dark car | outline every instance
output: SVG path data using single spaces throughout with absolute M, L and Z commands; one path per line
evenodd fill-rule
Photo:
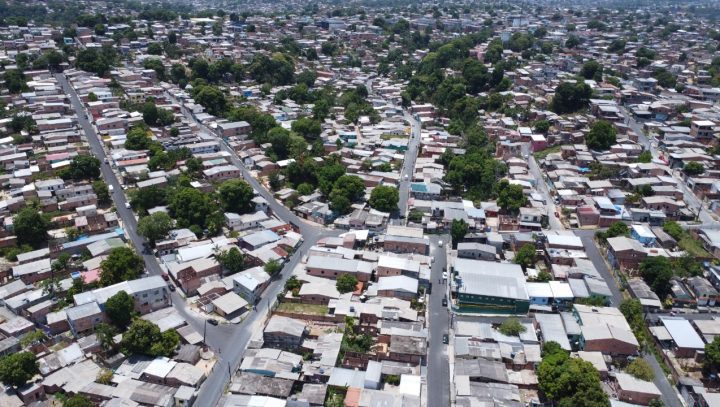
M 210 324 L 216 326 L 218 325 L 218 321 L 214 319 L 209 319 L 208 322 Z
M 449 342 L 449 338 L 448 334 L 443 334 L 443 337 L 442 338 L 443 344 L 448 344 Z
M 169 284 L 171 285 L 168 285 L 169 290 L 173 292 L 177 289 L 176 288 L 173 284 Z
M 442 301 L 442 305 L 443 307 L 447 307 L 448 303 L 447 298 L 443 298 Z

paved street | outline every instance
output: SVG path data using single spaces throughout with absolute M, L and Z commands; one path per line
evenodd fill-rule
M 429 317 L 428 326 L 429 335 L 427 381 L 427 406 L 448 406 L 450 401 L 450 375 L 448 355 L 448 345 L 442 343 L 442 335 L 448 333 L 449 323 L 449 307 L 442 307 L 442 299 L 447 293 L 447 284 L 438 283 L 442 277 L 443 268 L 447 267 L 446 248 L 438 246 L 438 241 L 450 242 L 450 235 L 433 235 L 431 239 L 430 255 L 434 258 L 431 273 L 432 292 L 428 297 L 428 313 Z
M 545 201 L 548 212 L 547 211 L 549 229 L 554 230 L 566 229 L 556 214 L 558 210 L 554 203 L 553 199 L 544 176 L 535 159 L 531 154 L 528 154 L 528 162 L 530 171 L 537 183 L 537 189 Z
M 601 253 L 594 240 L 595 230 L 575 230 L 575 234 L 580 237 L 589 260 L 590 260 L 606 282 L 612 294 L 611 305 L 617 307 L 619 306 L 622 301 L 623 297 L 617 285 L 616 279 L 613 274 L 608 268 Z
M 676 179 L 683 192 L 683 199 L 690 209 L 698 214 L 698 220 L 703 223 L 713 226 L 720 226 L 715 216 L 711 213 L 691 190 L 687 186 L 684 182 L 680 171 L 677 169 L 673 175 Z M 620 112 L 623 116 L 627 125 L 638 135 L 638 141 L 645 149 L 649 150 L 654 158 L 658 158 L 664 153 L 658 150 L 657 142 L 650 140 L 646 137 L 641 125 L 637 122 L 633 116 L 625 107 L 621 107 Z
M 318 226 L 311 225 L 301 220 L 273 198 L 271 194 L 257 182 L 241 164 L 234 152 L 222 142 L 223 148 L 230 152 L 233 163 L 243 170 L 244 177 L 267 201 L 274 213 L 284 220 L 292 222 L 298 226 L 304 238 L 303 243 L 286 264 L 279 278 L 276 278 L 266 291 L 256 311 L 251 311 L 240 324 L 222 324 L 218 326 L 204 325 L 205 320 L 188 309 L 184 298 L 177 292 L 172 293 L 173 305 L 182 317 L 200 333 L 207 327 L 207 344 L 219 352 L 218 361 L 214 369 L 201 387 L 196 404 L 200 406 L 214 406 L 223 394 L 225 385 L 229 379 L 229 373 L 237 368 L 247 345 L 253 334 L 261 329 L 261 325 L 269 313 L 269 307 L 283 289 L 284 283 L 312 245 L 325 236 L 337 236 L 341 232 L 332 230 L 325 230 Z M 112 197 L 126 232 L 138 253 L 142 253 L 144 240 L 137 233 L 137 221 L 132 211 L 124 206 L 127 200 L 122 190 L 122 186 L 109 166 L 103 163 L 101 167 L 102 175 L 108 184 L 113 186 L 114 191 Z M 86 134 L 93 154 L 103 162 L 106 155 L 95 129 L 88 120 L 82 104 L 64 75 L 56 75 L 65 92 L 71 96 L 71 103 L 78 116 L 78 121 Z M 163 271 L 154 255 L 142 254 L 148 273 L 152 275 L 160 275 Z
M 408 201 L 415 165 L 418 153 L 421 136 L 421 124 L 409 113 L 405 113 L 405 118 L 410 124 L 411 131 L 407 149 L 400 174 L 400 181 L 398 186 L 399 198 L 398 205 L 400 217 L 407 215 Z
M 99 137 L 91 123 L 87 119 L 85 109 L 74 90 L 64 75 L 56 73 L 56 77 L 66 94 L 70 95 L 71 104 L 78 118 L 78 122 L 83 130 L 92 152 L 101 162 L 101 172 L 103 178 L 108 185 L 112 185 L 114 191 L 111 195 L 118 215 L 122 221 L 124 229 L 137 253 L 140 253 L 144 260 L 147 272 L 151 275 L 161 275 L 163 271 L 156 258 L 149 254 L 142 254 L 144 239 L 137 234 L 137 221 L 132 211 L 125 206 L 127 201 L 119 181 L 109 165 L 103 163 L 106 156 Z M 182 296 L 177 292 L 171 292 L 172 301 L 175 308 L 187 322 L 200 332 L 205 321 L 188 309 Z
M 232 163 L 241 169 L 244 179 L 262 196 L 266 199 L 271 210 L 278 217 L 297 226 L 303 238 L 303 243 L 285 265 L 281 274 L 266 290 L 256 310 L 249 313 L 244 321 L 238 325 L 228 326 L 208 327 L 208 338 L 223 337 L 228 346 L 219 347 L 221 350 L 216 367 L 201 387 L 196 404 L 200 406 L 214 406 L 223 395 L 225 385 L 231 378 L 230 372 L 234 372 L 239 365 L 249 341 L 255 333 L 261 331 L 263 323 L 269 314 L 269 309 L 279 293 L 283 290 L 285 281 L 314 244 L 323 237 L 330 236 L 338 236 L 342 231 L 327 229 L 302 220 L 275 199 L 271 192 L 258 182 L 241 162 L 235 152 L 211 129 L 198 122 L 186 108 L 180 107 L 186 119 L 195 123 L 207 134 L 214 135 L 221 140 L 220 144 L 224 151 L 228 152 Z M 169 95 L 170 100 L 176 100 Z

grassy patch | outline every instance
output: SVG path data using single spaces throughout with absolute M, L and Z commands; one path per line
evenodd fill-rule
M 685 251 L 692 257 L 709 258 L 713 256 L 705 250 L 699 240 L 695 239 L 689 234 L 685 233 L 683 237 L 678 241 L 678 246 Z
M 287 312 L 304 314 L 321 315 L 327 315 L 328 311 L 328 307 L 326 305 L 310 304 L 306 304 L 286 302 L 283 302 L 278 305 L 277 310 L 283 312 Z
M 540 151 L 533 153 L 533 156 L 537 159 L 543 159 L 547 157 L 547 155 L 554 153 L 557 153 L 561 151 L 561 145 L 555 145 L 557 146 L 552 146 Z

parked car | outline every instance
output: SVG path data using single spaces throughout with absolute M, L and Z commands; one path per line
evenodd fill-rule
M 216 326 L 218 325 L 218 321 L 214 319 L 209 319 L 208 322 L 210 324 Z
M 176 289 L 176 288 L 173 284 L 169 284 L 168 287 L 170 291 L 174 292 Z
M 449 335 L 444 333 L 442 338 L 443 344 L 448 344 L 449 342 Z
M 448 304 L 447 299 L 448 298 L 443 298 L 442 301 L 442 305 L 443 307 L 447 307 Z

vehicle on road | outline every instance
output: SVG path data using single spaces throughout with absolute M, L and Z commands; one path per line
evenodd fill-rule
M 113 193 L 114 192 L 114 188 L 113 185 L 108 185 L 108 189 L 110 193 Z
M 210 324 L 216 326 L 218 325 L 218 321 L 214 319 L 209 319 L 208 322 Z
M 439 242 L 438 240 L 438 245 L 439 247 L 443 247 L 443 242 L 441 239 Z
M 125 202 L 125 205 L 124 205 L 126 209 L 130 209 L 131 207 L 130 203 L 129 202 Z
M 174 292 L 176 289 L 176 287 L 172 284 L 168 284 L 168 287 L 170 291 Z
M 169 281 L 169 277 L 167 273 L 165 272 L 166 273 L 162 273 L 162 277 L 165 281 Z
M 443 298 L 442 301 L 442 305 L 443 307 L 447 307 L 448 304 L 447 299 L 448 298 Z
M 443 334 L 442 340 L 443 344 L 448 344 L 449 342 L 449 335 L 447 334 Z
M 448 274 L 445 270 L 442 275 L 445 280 L 448 278 Z

